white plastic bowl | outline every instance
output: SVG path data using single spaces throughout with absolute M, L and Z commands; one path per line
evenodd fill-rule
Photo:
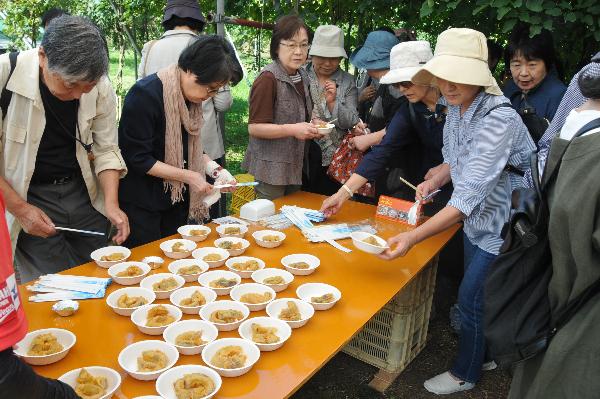
M 267 305 L 266 310 L 267 315 L 274 318 L 279 319 L 279 315 L 282 309 L 287 308 L 287 302 L 291 301 L 295 302 L 299 309 L 301 316 L 301 320 L 295 321 L 287 321 L 283 320 L 292 328 L 298 328 L 304 326 L 313 315 L 314 315 L 315 311 L 313 307 L 309 304 L 301 300 L 294 298 L 281 298 L 273 301 Z
M 279 348 L 290 338 L 292 331 L 291 327 L 284 321 L 270 317 L 256 317 L 245 320 L 238 329 L 240 336 L 245 339 L 255 343 L 261 351 L 273 351 Z M 258 343 L 253 341 L 252 336 L 252 324 L 258 324 L 264 327 L 273 327 L 277 329 L 276 335 L 281 339 L 278 342 L 270 344 Z
M 107 399 L 112 397 L 121 384 L 121 375 L 115 370 L 111 368 L 98 366 L 89 366 L 72 370 L 60 376 L 58 379 L 59 380 L 75 389 L 77 385 L 77 379 L 80 373 L 83 368 L 95 377 L 105 377 L 107 380 L 107 389 L 106 394 L 99 399 Z
M 258 265 L 258 270 L 265 269 L 265 262 L 259 258 L 246 256 L 238 256 L 240 257 L 229 258 L 225 263 L 226 267 L 231 271 L 237 274 L 242 278 L 251 278 L 252 273 L 257 270 L 249 271 L 245 271 L 234 269 L 233 265 L 237 263 L 243 263 L 248 261 L 253 260 L 257 261 Z
M 145 396 L 140 396 L 132 398 L 133 399 L 163 399 L 163 397 L 155 395 L 143 395 Z
M 292 254 L 286 256 L 281 259 L 281 263 L 287 271 L 295 275 L 310 275 L 318 268 L 320 264 L 320 260 L 316 256 L 308 254 Z M 290 265 L 297 262 L 305 262 L 309 264 L 309 268 L 303 269 L 293 267 Z
M 198 278 L 198 283 L 202 286 L 215 291 L 217 295 L 228 295 L 232 288 L 241 283 L 241 277 L 237 274 L 230 271 L 222 270 L 213 270 L 202 274 Z M 233 279 L 237 280 L 234 286 L 225 288 L 215 288 L 210 286 L 210 282 L 220 278 Z
M 127 248 L 122 246 L 108 246 L 97 249 L 90 254 L 90 256 L 95 262 L 99 266 L 103 268 L 109 268 L 113 265 L 122 262 L 126 261 L 131 255 L 131 251 Z M 122 259 L 117 261 L 102 261 L 101 258 L 103 256 L 107 256 L 114 253 L 122 253 L 126 256 Z
M 205 272 L 209 269 L 209 264 L 199 259 L 181 259 L 173 261 L 169 264 L 168 269 L 171 273 L 178 275 L 184 278 L 185 282 L 196 282 L 199 275 Z M 195 265 L 199 266 L 201 269 L 200 273 L 190 274 L 179 274 L 179 269 L 186 267 L 194 266 Z
M 180 288 L 185 284 L 185 279 L 181 276 L 175 274 L 169 273 L 158 273 L 146 277 L 142 279 L 140 283 L 140 287 L 148 289 L 153 291 L 156 295 L 156 299 L 165 299 L 169 297 L 171 293 Z M 170 290 L 164 291 L 155 291 L 153 288 L 153 284 L 157 283 L 164 279 L 170 278 L 173 277 L 176 281 L 178 283 L 177 286 Z
M 251 311 L 257 311 L 265 309 L 268 303 L 272 302 L 275 299 L 276 295 L 275 291 L 273 289 L 266 285 L 255 283 L 247 283 L 236 286 L 232 289 L 230 293 L 230 297 L 235 301 L 240 302 L 247 306 Z M 263 294 L 267 292 L 271 294 L 271 299 L 265 302 L 256 304 L 252 304 L 241 301 L 241 297 L 245 294 L 252 293 Z
M 179 358 L 179 353 L 173 345 L 161 340 L 147 340 L 134 343 L 124 348 L 120 353 L 118 357 L 118 363 L 132 378 L 143 381 L 147 381 L 156 380 L 160 374 L 167 370 L 175 365 Z M 168 357 L 168 364 L 162 369 L 150 372 L 144 372 L 138 371 L 137 359 L 141 356 L 143 352 L 149 350 L 160 350 Z
M 160 398 L 169 399 L 177 399 L 174 389 L 174 383 L 185 375 L 195 373 L 203 374 L 212 379 L 215 385 L 215 389 L 211 394 L 201 397 L 196 398 L 199 399 L 211 399 L 220 389 L 222 384 L 222 380 L 219 374 L 209 367 L 198 365 L 180 365 L 172 368 L 160 375 L 156 382 L 156 391 L 161 395 Z
M 137 287 L 125 287 L 112 292 L 107 298 L 106 301 L 107 305 L 116 313 L 123 316 L 131 316 L 132 313 L 141 306 L 130 308 L 117 307 L 118 300 L 122 295 L 126 294 L 131 297 L 141 296 L 145 298 L 147 302 L 144 306 L 152 304 L 155 301 L 156 297 L 155 293 L 151 290 L 145 288 Z
M 335 125 L 331 123 L 329 123 L 325 126 L 327 127 L 318 127 L 318 125 L 317 124 L 317 129 L 319 133 L 319 134 L 326 135 L 330 134 L 333 129 L 334 129 Z
M 182 319 L 182 311 L 178 307 L 168 304 L 162 304 L 168 311 L 170 315 L 174 317 L 174 321 L 168 325 L 157 327 L 150 327 L 146 326 L 147 320 L 147 315 L 149 310 L 157 306 L 162 306 L 157 304 L 151 305 L 146 305 L 139 308 L 134 311 L 130 316 L 132 321 L 142 333 L 150 335 L 161 335 L 168 326 Z
M 181 235 L 183 239 L 190 240 L 196 242 L 200 242 L 206 240 L 211 231 L 210 227 L 203 225 L 186 225 L 178 227 L 177 232 Z M 191 235 L 190 230 L 201 230 L 207 234 L 197 236 Z
M 242 249 L 226 249 L 231 256 L 238 256 L 243 254 L 250 245 L 250 242 L 242 238 L 234 237 L 224 237 L 214 240 L 214 246 L 218 248 L 221 243 L 228 241 L 235 243 L 242 243 Z M 224 249 L 226 248 L 222 248 L 220 249 Z
M 251 276 L 252 280 L 257 283 L 265 285 L 271 288 L 276 292 L 280 292 L 286 289 L 289 285 L 294 279 L 294 277 L 292 274 L 285 270 L 274 268 L 267 268 L 255 271 Z M 284 279 L 285 283 L 283 284 L 268 284 L 264 283 L 265 278 L 274 277 L 276 276 L 280 276 Z
M 387 242 L 382 238 L 372 234 L 365 232 L 352 232 L 351 236 L 353 244 L 358 249 L 371 254 L 379 254 L 385 251 L 388 246 Z M 369 237 L 373 237 L 383 246 L 379 246 L 366 243 L 361 241 Z
M 261 230 L 259 231 L 255 231 L 252 235 L 258 245 L 265 248 L 274 248 L 280 246 L 286 238 L 286 235 L 282 232 L 275 230 Z M 263 237 L 269 235 L 276 235 L 281 239 L 278 241 L 264 241 Z
M 299 298 L 304 301 L 312 305 L 315 310 L 325 310 L 329 309 L 335 305 L 341 298 L 341 292 L 335 287 L 328 284 L 320 283 L 306 283 L 301 285 L 296 289 L 296 293 Z M 312 302 L 311 298 L 321 296 L 329 293 L 333 294 L 334 299 L 332 302 L 324 303 L 318 303 Z
M 222 338 L 212 342 L 205 347 L 202 353 L 202 358 L 204 362 L 219 373 L 222 377 L 237 377 L 247 373 L 260 358 L 260 351 L 256 344 L 250 341 L 240 338 Z M 211 362 L 212 358 L 216 354 L 218 350 L 227 346 L 240 346 L 247 357 L 244 367 L 233 369 L 225 369 L 214 366 Z
M 160 243 L 160 248 L 166 256 L 172 259 L 181 259 L 189 257 L 194 249 L 196 248 L 196 243 L 193 241 L 185 239 L 172 239 Z M 185 252 L 173 252 L 172 250 L 173 244 L 180 242 L 184 244 Z
M 216 227 L 216 230 L 220 237 L 234 237 L 243 238 L 247 231 L 248 231 L 248 227 L 244 225 L 240 224 L 223 224 Z M 237 227 L 240 229 L 240 233 L 234 234 L 229 233 L 227 234 L 225 233 L 225 229 L 231 227 Z
M 108 273 L 114 282 L 118 284 L 127 286 L 132 285 L 139 284 L 142 279 L 147 275 L 148 275 L 151 269 L 148 263 L 127 261 L 125 262 L 118 263 L 112 266 L 108 269 Z M 136 266 L 142 269 L 142 274 L 136 276 L 130 277 L 121 277 L 117 276 L 117 274 L 126 270 L 129 266 Z
M 174 305 L 178 307 L 185 314 L 191 314 L 198 315 L 199 310 L 205 305 L 197 306 L 184 306 L 180 305 L 181 300 L 191 297 L 191 296 L 195 291 L 199 291 L 204 297 L 207 303 L 213 302 L 217 299 L 217 294 L 211 289 L 203 287 L 197 286 L 190 286 L 181 288 L 173 292 L 170 296 L 170 302 Z
M 206 344 L 215 340 L 218 335 L 218 330 L 212 323 L 202 320 L 182 320 L 169 326 L 163 333 L 163 337 L 165 341 L 175 346 L 181 355 L 195 355 L 201 353 Z M 206 343 L 198 346 L 180 346 L 175 343 L 177 336 L 187 331 L 202 331 L 202 340 L 207 342 Z
M 28 364 L 36 366 L 48 365 L 60 361 L 65 357 L 76 342 L 76 338 L 75 334 L 68 330 L 56 328 L 49 328 L 32 331 L 26 334 L 26 336 L 13 347 L 14 354 L 22 359 Z M 53 354 L 39 356 L 27 355 L 33 340 L 39 335 L 49 333 L 51 333 L 56 337 L 58 342 L 63 346 L 63 350 Z
M 242 322 L 249 316 L 250 312 L 249 308 L 242 303 L 230 300 L 224 300 L 220 301 L 216 301 L 206 305 L 200 310 L 199 314 L 202 319 L 215 325 L 219 331 L 231 331 L 237 329 Z M 241 312 L 244 318 L 232 323 L 216 323 L 211 321 L 210 317 L 212 313 L 219 310 L 237 310 Z
M 149 256 L 142 259 L 142 262 L 149 264 L 150 268 L 154 270 L 160 268 L 164 264 L 164 260 L 162 257 L 158 256 Z
M 199 248 L 193 251 L 192 256 L 193 258 L 201 260 L 205 262 L 209 265 L 209 268 L 216 268 L 222 266 L 228 258 L 229 258 L 230 254 L 227 250 L 219 248 L 213 247 L 202 247 L 204 248 Z M 202 259 L 207 255 L 215 253 L 221 255 L 221 259 L 217 261 L 207 261 Z

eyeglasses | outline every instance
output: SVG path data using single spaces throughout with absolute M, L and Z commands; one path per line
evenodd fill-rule
M 280 46 L 281 45 L 287 48 L 292 51 L 298 49 L 304 52 L 308 51 L 310 48 L 310 44 L 308 43 L 286 43 L 280 42 Z
M 398 89 L 402 88 L 407 89 L 409 89 L 415 85 L 411 82 L 409 81 L 405 81 L 403 82 L 398 82 L 393 84 L 394 87 Z
M 221 88 L 222 87 L 214 88 L 216 89 L 212 89 L 208 86 L 204 86 L 206 90 L 207 94 L 207 95 L 212 96 L 217 94 Z

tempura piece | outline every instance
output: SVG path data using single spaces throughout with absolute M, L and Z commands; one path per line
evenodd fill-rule
M 304 262 L 300 261 L 302 262 L 296 262 L 289 264 L 289 268 L 290 267 L 298 269 L 306 269 L 310 268 L 310 265 L 306 262 Z
M 120 252 L 116 252 L 108 255 L 105 255 L 100 258 L 101 261 L 119 261 L 125 259 L 125 254 Z
M 216 389 L 215 385 L 212 379 L 204 374 L 196 373 L 184 374 L 183 378 L 176 380 L 173 385 L 177 399 L 198 399 L 209 395 Z
M 148 311 L 147 316 L 146 327 L 162 327 L 172 323 L 175 321 L 175 318 L 169 314 L 168 309 L 162 305 L 158 305 L 153 307 Z
M 218 310 L 213 312 L 210 316 L 210 321 L 214 323 L 226 324 L 236 322 L 244 318 L 243 313 L 238 310 L 228 309 L 226 310 Z
M 221 260 L 222 258 L 222 256 L 220 254 L 216 253 L 212 253 L 205 255 L 203 258 L 204 261 L 209 262 L 216 262 Z
M 153 284 L 153 291 L 169 291 L 175 289 L 178 285 L 177 281 L 173 277 L 169 277 L 161 280 L 160 281 Z
M 235 286 L 237 284 L 237 280 L 235 278 L 229 279 L 227 279 L 223 277 L 219 278 L 219 279 L 209 282 L 209 287 L 214 288 L 227 288 Z
M 262 237 L 262 241 L 269 242 L 277 242 L 281 241 L 281 237 L 277 235 L 266 235 Z
M 177 242 L 172 245 L 172 252 L 189 252 L 185 247 L 185 243 L 181 242 Z
M 245 294 L 240 297 L 240 302 L 246 303 L 249 304 L 256 304 L 263 303 L 267 302 L 272 299 L 272 294 L 269 292 L 264 292 L 263 294 L 255 293 L 247 293 Z
M 205 236 L 209 233 L 205 230 L 199 229 L 192 229 L 189 231 L 189 235 L 191 236 L 198 237 Z
M 243 245 L 243 243 L 241 242 L 225 241 L 218 243 L 218 247 L 223 249 L 232 250 L 237 250 L 242 249 Z
M 65 348 L 60 344 L 55 336 L 51 333 L 46 333 L 38 335 L 34 338 L 30 345 L 27 355 L 32 356 L 45 356 L 60 352 Z
M 301 314 L 297 305 L 294 301 L 288 301 L 287 304 L 288 306 L 280 311 L 278 318 L 285 321 L 297 321 L 301 320 Z
M 252 336 L 252 340 L 257 343 L 264 344 L 269 344 L 276 343 L 280 341 L 280 337 L 276 335 L 277 328 L 273 327 L 267 327 L 254 323 L 251 326 Z
M 126 294 L 122 294 L 118 299 L 117 302 L 117 306 L 121 308 L 132 308 L 141 306 L 147 304 L 148 302 L 144 297 L 140 296 L 133 296 L 131 297 Z
M 98 399 L 105 395 L 107 391 L 108 386 L 108 382 L 106 377 L 99 376 L 95 377 L 88 372 L 85 368 L 82 368 L 76 380 L 76 384 L 75 389 L 76 394 L 83 399 Z
M 224 230 L 224 234 L 239 234 L 241 233 L 241 229 L 238 227 L 226 227 Z
M 204 305 L 206 303 L 206 299 L 205 298 L 200 291 L 196 290 L 197 291 L 194 291 L 190 297 L 182 299 L 179 304 L 181 305 L 179 306 L 192 307 L 196 307 Z
M 383 246 L 376 238 L 372 236 L 368 236 L 368 237 L 362 240 L 362 242 L 379 247 L 383 247 Z
M 218 350 L 212 358 L 211 363 L 213 366 L 225 369 L 234 369 L 244 367 L 247 357 L 243 350 L 241 346 L 235 346 L 226 346 Z
M 177 274 L 180 275 L 187 275 L 198 274 L 202 273 L 202 269 L 200 266 L 196 265 L 191 265 L 189 266 L 185 266 L 178 269 Z
M 265 278 L 263 281 L 264 284 L 273 285 L 285 284 L 285 281 L 283 277 L 281 276 L 273 276 L 271 277 Z
M 116 274 L 117 277 L 132 277 L 139 276 L 143 274 L 143 270 L 139 267 L 134 265 L 130 266 L 129 266 L 124 270 Z
M 232 263 L 232 268 L 239 271 L 255 271 L 259 269 L 260 265 L 258 261 L 251 259 L 244 262 Z
M 148 350 L 142 352 L 142 356 L 137 358 L 138 370 L 140 372 L 150 372 L 160 370 L 166 367 L 168 362 L 168 358 L 165 353 L 159 350 Z
M 197 331 L 187 331 L 180 334 L 175 338 L 175 344 L 179 346 L 189 347 L 198 346 L 206 344 L 206 341 L 202 341 L 202 331 L 201 330 Z
M 320 304 L 333 302 L 335 299 L 333 294 L 332 293 L 328 293 L 321 296 L 313 297 L 311 297 L 311 302 L 314 303 L 318 303 Z

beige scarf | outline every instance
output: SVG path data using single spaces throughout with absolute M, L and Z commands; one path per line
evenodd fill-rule
M 166 122 L 165 135 L 165 163 L 178 168 L 184 168 L 182 137 L 181 126 L 183 126 L 189 135 L 188 140 L 188 169 L 199 173 L 204 179 L 205 173 L 205 165 L 203 161 L 203 149 L 200 134 L 201 127 L 203 122 L 202 115 L 202 105 L 193 103 L 188 108 L 181 90 L 180 75 L 181 71 L 176 63 L 161 70 L 157 74 L 163 85 L 163 97 Z M 189 217 L 200 223 L 208 216 L 208 209 L 202 201 L 204 194 L 190 188 L 190 198 Z M 183 182 L 172 180 L 164 180 L 165 191 L 170 189 L 172 204 L 183 200 L 185 186 Z

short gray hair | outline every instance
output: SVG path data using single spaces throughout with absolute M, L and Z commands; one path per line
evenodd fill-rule
M 62 79 L 69 83 L 80 82 L 95 82 L 108 72 L 108 51 L 106 42 L 99 28 L 87 18 L 76 16 L 64 15 L 52 20 L 45 31 L 41 44 L 47 58 L 49 71 L 59 74 Z

